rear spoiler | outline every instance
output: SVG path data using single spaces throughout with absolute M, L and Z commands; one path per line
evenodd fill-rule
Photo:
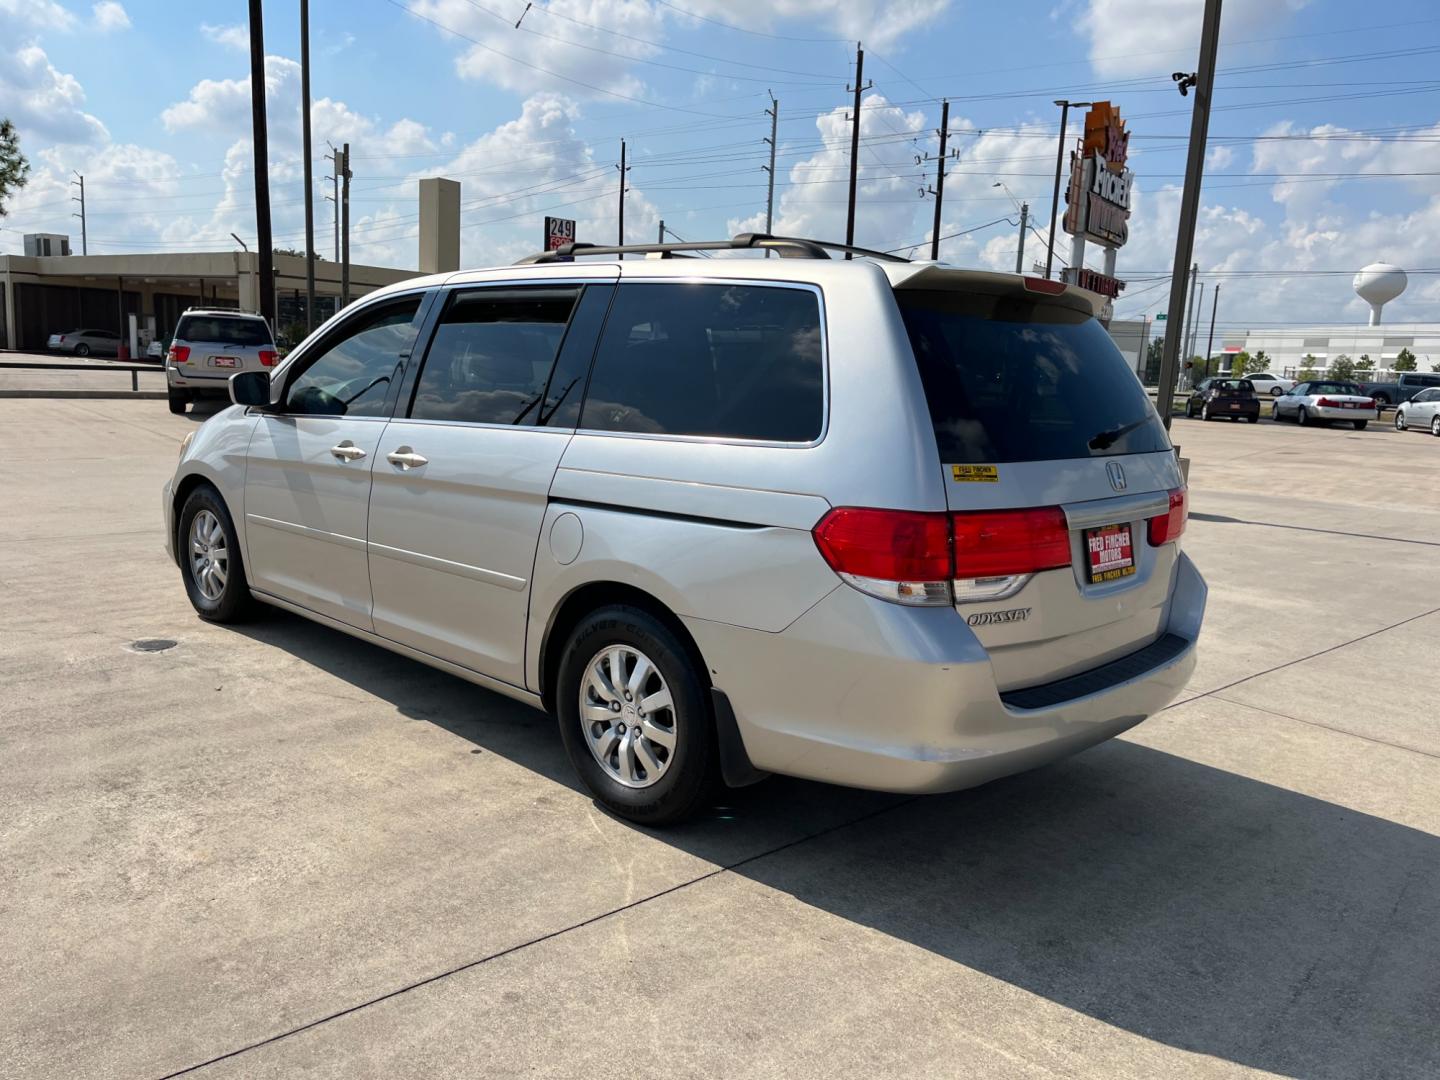
M 1034 300 L 1047 300 L 1096 318 L 1105 306 L 1105 298 L 1095 293 L 1059 281 L 1015 274 L 954 268 L 933 263 L 899 265 L 881 264 L 895 290 L 961 291 L 991 295 L 1022 297 Z

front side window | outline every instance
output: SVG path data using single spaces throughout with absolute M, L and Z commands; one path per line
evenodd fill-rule
M 824 407 L 823 351 L 819 299 L 811 290 L 765 285 L 666 283 L 638 283 L 619 286 L 600 342 L 580 422 L 582 428 L 601 431 L 702 436 L 784 442 L 811 442 L 821 435 Z
M 458 292 L 451 297 L 426 356 L 409 416 L 416 419 L 499 424 L 534 424 L 579 291 L 578 287 L 536 289 L 496 289 Z
M 416 336 L 415 318 L 422 298 L 414 295 L 392 303 L 382 303 L 359 313 L 322 346 L 320 354 L 289 383 L 283 409 L 291 413 L 371 417 L 388 415 L 388 398 Z

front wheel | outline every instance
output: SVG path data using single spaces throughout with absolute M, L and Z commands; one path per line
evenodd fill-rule
M 1440 415 L 1438 415 L 1433 418 L 1430 426 L 1431 434 L 1436 437 L 1440 437 Z
M 1310 418 L 1306 407 L 1301 406 L 1297 413 L 1297 423 L 1302 426 L 1307 426 L 1312 422 Z
M 180 513 L 177 528 L 177 548 L 184 582 L 191 604 L 203 620 L 221 623 L 240 622 L 251 612 L 254 602 L 250 595 L 233 522 L 218 492 L 208 485 L 201 485 L 189 495 Z
M 1201 420 L 1207 422 L 1211 419 L 1209 403 L 1202 406 L 1200 416 Z
M 1368 424 L 1368 420 L 1357 420 L 1352 423 L 1356 431 L 1362 431 L 1366 429 Z
M 672 631 L 647 611 L 626 605 L 612 605 L 588 615 L 571 633 L 561 660 L 555 693 L 561 736 L 572 765 L 596 800 L 619 816 L 647 826 L 677 822 L 695 813 L 712 790 L 718 769 L 716 738 L 705 687 L 687 650 Z
M 1394 428 L 1398 431 L 1405 431 L 1407 427 L 1405 416 L 1403 410 L 1398 410 L 1393 419 Z

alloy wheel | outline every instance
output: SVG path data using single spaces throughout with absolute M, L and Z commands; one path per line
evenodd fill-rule
M 224 530 L 217 516 L 208 509 L 201 509 L 193 516 L 189 532 L 189 553 L 192 575 L 197 587 L 205 599 L 212 602 L 219 601 L 225 590 L 229 569 L 227 543 Z
M 631 646 L 618 644 L 605 647 L 588 662 L 579 693 L 579 707 L 582 730 L 591 753 L 610 778 L 629 788 L 651 787 L 665 775 L 674 760 L 678 736 L 677 719 L 670 689 L 655 664 L 643 653 Z
M 1403 411 L 1397 411 L 1393 420 L 1394 426 L 1397 431 L 1402 431 L 1406 430 L 1406 423 Z
M 1432 418 L 1431 429 L 1432 436 L 1440 437 L 1440 414 Z

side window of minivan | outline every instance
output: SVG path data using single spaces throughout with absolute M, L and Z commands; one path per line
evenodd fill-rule
M 411 418 L 460 422 L 502 424 L 536 424 L 540 407 L 580 292 L 579 286 L 531 288 L 494 288 L 456 291 L 449 297 L 428 349 L 410 411 Z
M 597 431 L 704 436 L 783 442 L 811 442 L 821 435 L 824 410 L 823 341 L 819 295 L 813 289 L 763 284 L 632 283 L 619 285 L 597 351 L 579 427 Z
M 381 303 L 357 313 L 336 332 L 290 381 L 282 407 L 288 413 L 377 417 L 389 415 L 389 397 L 417 333 L 415 319 L 422 298 L 416 294 L 390 303 Z

